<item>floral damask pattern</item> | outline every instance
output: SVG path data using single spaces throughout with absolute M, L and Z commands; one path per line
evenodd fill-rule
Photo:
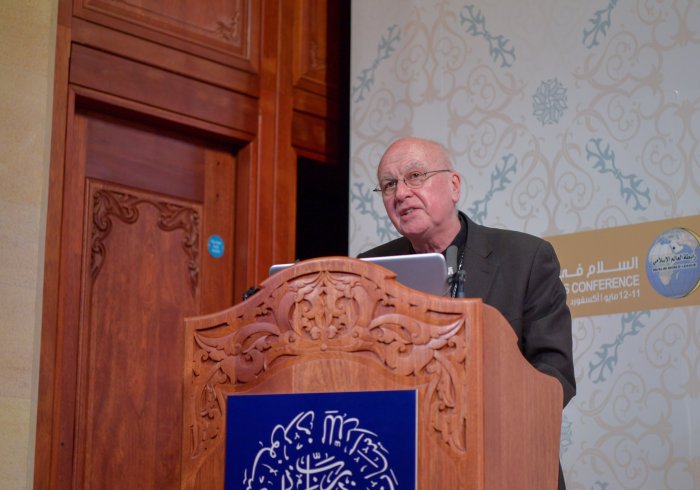
M 488 42 L 489 48 L 489 53 L 494 61 L 498 63 L 504 68 L 512 66 L 515 60 L 515 49 L 511 47 L 509 40 L 502 35 L 494 35 L 489 32 L 486 27 L 485 17 L 480 10 L 475 10 L 474 5 L 466 5 L 460 15 L 460 23 L 467 28 L 467 32 L 471 35 L 477 37 L 482 37 Z
M 649 190 L 642 179 L 634 174 L 624 174 L 617 168 L 615 160 L 615 154 L 607 144 L 605 148 L 602 148 L 602 142 L 601 138 L 592 138 L 586 148 L 588 161 L 593 160 L 593 166 L 600 174 L 610 174 L 619 181 L 620 189 L 620 194 L 624 199 L 626 204 L 633 204 L 633 209 L 638 210 L 644 210 L 648 208 L 650 201 Z
M 396 25 L 392 25 L 387 30 L 386 35 L 382 37 L 377 49 L 377 55 L 370 67 L 363 69 L 357 78 L 357 83 L 352 88 L 352 94 L 353 102 L 357 103 L 365 100 L 365 93 L 371 90 L 375 77 L 375 73 L 381 62 L 390 57 L 395 49 L 395 45 L 400 39 L 400 31 Z
M 624 313 L 621 320 L 622 325 L 619 333 L 612 343 L 603 344 L 596 353 L 597 361 L 589 363 L 589 369 L 588 376 L 590 381 L 594 383 L 601 383 L 606 381 L 612 374 L 619 361 L 619 351 L 626 337 L 637 335 L 644 327 L 643 317 L 649 316 L 649 311 Z
M 700 213 L 700 64 L 700 4 L 699 0 L 560 2 L 545 0 L 470 2 L 454 0 L 385 0 L 380 8 L 370 0 L 353 1 L 353 81 L 377 58 L 378 48 L 390 25 L 402 34 L 372 73 L 372 88 L 351 105 L 351 180 L 350 253 L 354 255 L 396 235 L 383 214 L 381 199 L 368 190 L 376 185 L 375 168 L 386 145 L 399 136 L 417 135 L 439 140 L 449 149 L 464 180 L 459 208 L 481 223 L 549 236 Z M 695 443 L 700 437 L 700 307 L 576 319 L 574 324 L 575 354 L 578 393 L 565 411 L 561 461 L 570 489 L 700 488 L 700 448 Z M 548 114 L 533 107 L 533 96 L 544 81 L 555 81 L 557 89 L 546 92 L 560 104 Z
M 558 123 L 567 108 L 567 89 L 555 78 L 542 82 L 533 96 L 533 114 L 542 125 L 554 124 Z
M 574 326 L 575 348 L 578 394 L 566 409 L 564 419 L 571 422 L 570 433 L 563 431 L 563 440 L 568 433 L 567 451 L 562 452 L 562 463 L 568 483 L 578 482 L 588 489 L 597 481 L 606 482 L 610 488 L 700 488 L 700 475 L 697 471 L 698 456 L 691 441 L 697 437 L 700 408 L 700 371 L 697 366 L 700 355 L 700 336 L 696 328 L 700 307 L 689 308 L 626 313 L 621 315 L 576 320 Z
M 496 193 L 504 191 L 511 182 L 509 174 L 514 174 L 517 169 L 517 159 L 511 154 L 502 157 L 502 165 L 495 167 L 491 175 L 490 187 L 483 199 L 479 199 L 474 201 L 468 210 L 473 220 L 478 223 L 483 224 L 488 214 L 488 203 L 492 200 Z
M 593 17 L 590 19 L 591 27 L 583 30 L 583 42 L 586 47 L 590 49 L 600 44 L 601 38 L 605 37 L 606 34 L 612 23 L 612 12 L 618 2 L 617 0 L 609 0 L 608 6 L 595 12 Z
M 351 191 L 351 200 L 355 205 L 353 210 L 362 215 L 370 215 L 374 220 L 376 224 L 376 234 L 382 242 L 397 238 L 398 234 L 394 228 L 385 212 L 375 208 L 375 202 L 373 198 L 373 191 L 365 186 L 365 184 L 355 182 Z

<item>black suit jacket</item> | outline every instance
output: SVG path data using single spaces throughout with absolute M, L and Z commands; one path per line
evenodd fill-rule
M 560 266 L 552 246 L 546 241 L 525 233 L 486 227 L 477 224 L 462 214 L 467 224 L 467 242 L 465 247 L 463 268 L 466 272 L 465 297 L 478 297 L 501 312 L 516 332 L 520 349 L 526 359 L 537 369 L 558 379 L 562 385 L 565 406 L 575 394 L 575 380 L 573 364 L 571 316 L 566 301 L 566 292 L 559 277 Z M 412 253 L 412 248 L 407 238 L 402 237 L 358 255 L 359 258 L 407 254 Z

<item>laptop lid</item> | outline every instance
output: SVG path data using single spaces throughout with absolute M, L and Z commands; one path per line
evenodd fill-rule
M 447 268 L 444 255 L 438 253 L 426 253 L 422 254 L 398 255 L 391 256 L 366 258 L 360 259 L 386 268 L 397 274 L 397 282 L 413 289 L 430 294 L 441 296 L 447 295 L 449 291 Z M 275 264 L 269 269 L 270 276 L 295 264 Z

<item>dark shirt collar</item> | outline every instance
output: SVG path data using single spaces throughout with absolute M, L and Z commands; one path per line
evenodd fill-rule
M 458 247 L 460 257 L 462 256 L 466 243 L 468 231 L 468 228 L 466 220 L 460 211 L 458 214 L 460 221 L 461 226 L 460 230 L 453 240 L 450 246 L 454 245 Z M 445 256 L 446 249 L 441 253 Z

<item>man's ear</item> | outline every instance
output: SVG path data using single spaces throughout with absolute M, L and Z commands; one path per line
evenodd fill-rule
M 452 172 L 450 179 L 450 188 L 452 196 L 453 201 L 456 205 L 459 201 L 461 193 L 461 176 L 456 172 Z

